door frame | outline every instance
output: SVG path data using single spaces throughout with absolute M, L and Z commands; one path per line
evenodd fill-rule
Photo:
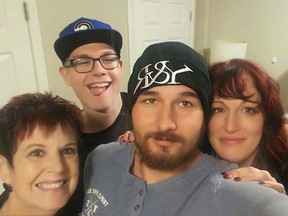
M 23 0 L 23 3 L 26 2 L 28 8 L 27 8 L 29 20 L 27 22 L 27 26 L 29 34 L 31 50 L 32 50 L 33 60 L 37 83 L 37 90 L 40 91 L 45 91 L 49 90 L 47 74 L 45 62 L 43 46 L 41 34 L 40 30 L 40 26 L 36 0 Z

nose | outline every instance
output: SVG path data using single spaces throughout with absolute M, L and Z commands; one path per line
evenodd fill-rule
M 172 106 L 165 105 L 160 107 L 157 114 L 158 118 L 156 118 L 156 124 L 158 125 L 158 129 L 161 131 L 169 131 L 174 130 L 178 127 L 177 126 L 176 120 L 177 118 L 174 111 Z
M 239 130 L 240 119 L 238 118 L 236 113 L 228 112 L 224 123 L 225 124 L 224 126 L 225 130 L 229 133 L 233 133 L 237 131 L 238 130 Z
M 51 155 L 48 159 L 48 170 L 49 172 L 58 173 L 63 173 L 65 171 L 66 167 L 65 161 L 62 155 L 58 154 L 53 154 L 55 155 Z
M 96 60 L 94 63 L 92 70 L 93 71 L 91 71 L 94 76 L 102 76 L 106 74 L 106 71 L 102 66 L 99 60 Z

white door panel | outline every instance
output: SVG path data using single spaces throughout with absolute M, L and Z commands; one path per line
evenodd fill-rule
M 0 76 L 2 77 L 0 83 L 0 89 L 1 93 L 0 106 L 7 102 L 10 97 L 22 92 L 36 91 L 37 90 L 35 77 L 33 65 L 33 58 L 32 56 L 29 38 L 29 34 L 26 21 L 24 15 L 24 13 L 22 1 L 10 0 L 0 0 L 1 2 L 0 32 L 0 53 L 1 69 Z
M 8 53 L 8 54 L 1 53 L 0 56 L 0 75 L 1 79 L 0 80 L 1 98 L 1 102 L 2 104 L 0 106 L 10 99 L 10 97 L 19 91 L 17 83 L 17 80 L 14 78 L 18 75 L 14 73 L 16 72 L 13 68 L 13 64 L 12 55 Z
M 193 47 L 194 35 L 194 16 L 195 0 L 132 0 L 128 1 L 129 17 L 129 35 L 130 57 L 130 68 L 132 68 L 136 59 L 140 56 L 144 49 L 151 44 L 164 41 L 179 41 Z

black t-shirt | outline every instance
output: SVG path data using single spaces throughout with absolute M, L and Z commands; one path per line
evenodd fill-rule
M 117 140 L 117 138 L 128 130 L 131 130 L 131 122 L 129 113 L 127 107 L 127 94 L 123 92 L 121 93 L 122 101 L 122 107 L 120 112 L 118 116 L 112 125 L 104 130 L 99 132 L 93 133 L 82 133 L 81 137 L 82 139 L 82 143 L 79 147 L 79 178 L 78 185 L 74 193 L 66 205 L 62 209 L 57 212 L 56 216 L 68 216 L 77 215 L 80 211 L 81 213 L 84 196 L 83 180 L 84 174 L 84 168 L 85 160 L 88 154 L 94 149 L 101 144 L 106 144 Z

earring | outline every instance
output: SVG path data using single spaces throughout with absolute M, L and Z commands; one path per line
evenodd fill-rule
M 12 186 L 10 184 L 4 183 L 3 182 L 3 186 L 5 190 L 5 191 L 10 192 L 8 193 L 12 192 Z
M 4 191 L 0 196 L 0 209 L 8 198 L 11 191 L 12 193 L 12 186 L 10 184 L 4 183 L 3 182 L 3 186 L 5 190 Z

